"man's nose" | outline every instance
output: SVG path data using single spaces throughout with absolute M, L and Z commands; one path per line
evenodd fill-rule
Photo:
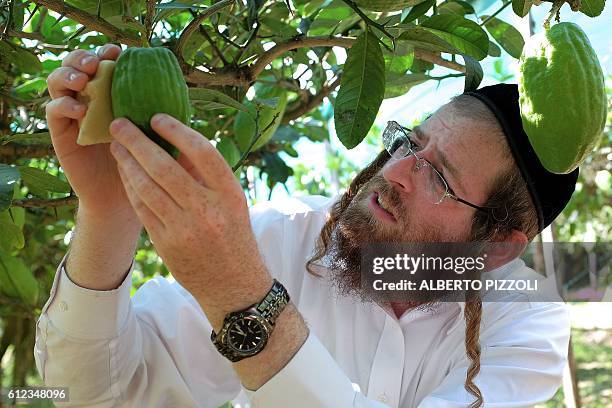
M 391 158 L 383 168 L 382 175 L 389 183 L 394 184 L 405 192 L 412 192 L 415 188 L 415 172 L 414 172 L 417 160 L 415 156 L 411 154 L 401 159 L 395 159 Z

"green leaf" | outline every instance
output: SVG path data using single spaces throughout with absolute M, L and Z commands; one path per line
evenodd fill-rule
M 42 71 L 42 64 L 36 55 L 29 50 L 20 47 L 7 41 L 2 40 L 0 43 L 0 55 L 4 57 L 22 71 L 29 74 L 35 74 Z
M 358 145 L 366 136 L 375 119 L 384 96 L 385 82 L 385 72 L 384 59 L 378 38 L 367 28 L 357 39 L 355 43 L 348 52 L 347 59 L 344 65 L 344 70 L 334 108 L 334 121 L 337 134 L 343 144 L 350 149 Z
M 273 184 L 277 182 L 284 183 L 286 182 L 289 176 L 293 174 L 293 170 L 289 167 L 286 164 L 280 157 L 277 153 L 262 152 L 262 156 L 264 165 L 263 170 L 267 173 L 269 178 L 273 183 Z
M 248 113 L 250 113 L 246 106 L 225 94 L 219 91 L 201 88 L 189 88 L 189 98 L 194 104 L 207 103 L 213 103 L 225 108 L 233 108 Z
M 234 137 L 239 148 L 243 152 L 247 149 L 252 140 L 255 135 L 256 121 L 255 122 L 256 112 L 257 112 L 255 103 L 251 101 L 246 101 L 245 104 L 248 110 L 247 112 L 242 111 L 237 114 L 234 120 L 233 128 L 234 132 Z
M 392 73 L 402 75 L 412 66 L 414 59 L 413 47 L 405 42 L 397 42 L 396 46 L 393 53 L 391 53 L 385 49 L 384 51 L 385 69 L 385 77 Z
M 19 69 L 28 74 L 35 74 L 42 71 L 42 65 L 40 61 L 36 55 L 31 51 L 20 47 L 16 47 L 13 62 Z
M 489 50 L 488 55 L 491 56 L 496 57 L 500 57 L 501 55 L 501 50 L 494 42 L 490 41 L 489 42 Z
M 3 231 L 0 235 L 0 249 L 6 252 L 10 252 L 14 249 L 22 249 L 25 243 L 22 228 L 24 224 L 19 225 L 19 220 L 13 220 L 13 217 L 16 218 L 17 208 L 11 208 L 10 212 L 14 213 L 12 218 L 8 210 L 0 211 L 0 231 Z
M 11 142 L 16 142 L 20 144 L 39 144 L 52 145 L 51 137 L 49 132 L 42 132 L 38 133 L 23 133 L 6 136 L 0 139 L 0 144 L 5 145 Z
M 224 158 L 230 167 L 233 167 L 239 161 L 241 156 L 240 151 L 232 139 L 226 137 L 223 138 L 217 143 L 216 148 L 221 154 Z
M 28 187 L 29 191 L 33 194 L 40 197 L 47 197 L 47 193 L 52 192 L 65 193 L 69 193 L 71 189 L 70 185 L 66 182 L 40 169 L 27 166 L 19 166 L 19 170 L 21 174 L 23 184 Z
M 12 14 L 12 24 L 13 28 L 17 31 L 22 31 L 23 26 L 24 22 L 24 10 L 26 5 L 23 1 L 19 0 L 15 0 L 11 2 Z
M 189 4 L 183 1 L 179 2 L 180 1 L 174 1 L 167 3 L 154 5 L 156 9 L 169 9 L 176 10 L 183 9 L 204 10 L 208 8 L 207 6 L 200 6 Z
M 405 94 L 413 87 L 427 81 L 431 78 L 427 75 L 420 73 L 415 74 L 399 75 L 391 75 L 387 78 L 384 97 L 385 99 L 397 97 Z
M 273 97 L 269 98 L 259 98 L 255 99 L 256 104 L 260 105 L 263 107 L 267 107 L 272 108 L 276 107 L 279 103 L 280 101 L 280 97 Z
M 457 54 L 461 52 L 446 41 L 441 38 L 427 29 L 422 27 L 412 27 L 403 32 L 398 39 L 398 43 L 404 42 L 416 48 L 436 52 L 443 52 Z
M 10 207 L 13 197 L 16 183 L 20 181 L 20 175 L 19 170 L 15 167 L 0 163 L 0 211 L 5 210 Z
M 430 70 L 434 69 L 434 64 L 428 61 L 423 60 L 416 57 L 410 69 L 411 73 L 425 73 Z
M 493 37 L 501 46 L 506 52 L 516 59 L 520 58 L 525 42 L 520 32 L 513 26 L 495 17 L 493 17 L 486 22 L 485 27 Z M 488 18 L 487 15 L 480 16 L 483 20 Z
M 318 13 L 309 27 L 307 33 L 312 36 L 329 34 L 333 31 L 336 33 L 342 32 L 353 25 L 360 20 L 360 16 L 355 13 L 341 0 L 334 0 L 332 3 L 326 6 L 320 11 Z
M 485 31 L 475 22 L 459 16 L 453 15 L 434 15 L 420 25 L 447 42 L 463 54 L 469 55 L 479 60 L 483 59 L 487 56 L 489 45 L 488 37 Z
M 264 17 L 259 19 L 259 21 L 263 30 L 261 31 L 262 35 L 266 35 L 278 37 L 286 39 L 294 37 L 299 34 L 297 30 L 289 24 L 277 19 L 270 16 Z
M 187 8 L 200 9 L 204 9 L 209 7 L 193 5 L 193 3 L 198 3 L 201 1 L 195 0 L 190 1 L 173 1 L 168 3 L 160 4 L 156 5 L 156 9 L 160 10 L 156 14 L 154 21 L 157 22 L 166 19 L 171 16 L 175 14 L 179 13 L 183 11 Z
M 464 62 L 466 67 L 465 78 L 464 92 L 473 91 L 477 89 L 481 82 L 483 78 L 483 70 L 479 62 L 473 58 L 467 55 L 463 55 Z
M 605 6 L 605 0 L 581 0 L 580 12 L 590 17 L 594 17 L 599 16 L 602 12 Z
M 21 300 L 30 306 L 35 306 L 37 305 L 40 292 L 38 282 L 31 271 L 22 259 L 8 255 L 4 253 L 0 252 L 0 274 L 4 274 L 4 277 L 15 290 Z
M 255 21 L 257 20 L 260 9 L 263 5 L 264 4 L 264 0 L 247 0 L 247 10 L 248 8 L 247 23 L 248 27 L 252 27 Z
M 43 18 L 43 20 L 40 31 L 44 37 L 47 43 L 54 44 L 63 44 L 64 40 L 66 36 L 62 29 L 62 27 L 58 24 L 58 20 L 52 16 L 48 14 L 43 14 L 39 12 L 34 17 L 31 22 L 32 27 L 37 27 L 40 23 L 41 15 Z
M 196 53 L 200 50 L 204 50 L 210 46 L 206 39 L 199 30 L 195 30 L 189 34 L 185 41 L 183 48 L 182 55 L 186 62 L 193 64 Z
M 107 21 L 119 29 L 126 32 L 139 32 L 141 35 L 146 36 L 146 27 L 134 19 L 127 19 L 121 15 L 116 15 L 111 17 L 106 18 Z
M 413 21 L 427 13 L 435 3 L 436 0 L 425 0 L 425 1 L 411 8 L 409 13 L 402 19 L 402 23 L 407 23 Z
M 47 89 L 47 84 L 46 79 L 39 77 L 25 82 L 18 86 L 14 88 L 15 93 L 20 97 L 26 97 L 30 92 L 34 92 L 36 94 L 40 94 Z
M 272 142 L 293 142 L 298 140 L 302 135 L 301 133 L 296 130 L 293 126 L 285 125 L 280 125 L 273 135 L 271 139 Z
M 438 6 L 438 14 L 453 14 L 458 15 L 462 17 L 467 14 L 473 14 L 475 13 L 474 9 L 471 4 L 464 1 L 458 0 L 450 0 L 452 1 L 447 1 Z
M 523 17 L 527 15 L 530 9 L 534 3 L 534 0 L 512 0 L 512 7 L 515 14 L 521 17 Z

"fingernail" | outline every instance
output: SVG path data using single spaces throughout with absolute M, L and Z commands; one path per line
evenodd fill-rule
M 79 104 L 75 104 L 72 106 L 72 110 L 74 111 L 78 111 L 81 110 L 86 106 L 83 104 L 77 103 Z
M 109 45 L 108 44 L 99 48 L 97 52 L 97 55 L 101 56 L 102 55 L 109 49 Z
M 117 134 L 121 129 L 121 128 L 125 126 L 125 120 L 120 118 L 121 119 L 116 119 L 112 121 L 110 126 L 109 129 L 112 135 L 113 134 Z
M 96 57 L 90 55 L 85 57 L 81 60 L 81 65 L 84 66 L 85 66 L 92 62 Z
M 73 80 L 77 79 L 78 75 L 75 73 L 71 73 L 68 78 L 68 81 L 75 81 Z
M 158 124 L 162 123 L 165 119 L 165 115 L 161 113 L 156 113 L 152 118 L 152 123 L 157 124 Z

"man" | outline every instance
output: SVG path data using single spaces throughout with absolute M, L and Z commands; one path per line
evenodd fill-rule
M 440 109 L 412 133 L 391 124 L 386 151 L 356 177 L 348 191 L 336 202 L 318 196 L 247 208 L 244 195 L 227 164 L 204 137 L 166 115 L 155 115 L 152 128 L 182 152 L 176 162 L 125 119 L 114 120 L 110 130 L 115 140 L 109 145 L 77 146 L 78 123 L 86 109 L 73 98 L 95 72 L 99 59 L 116 59 L 121 49 L 106 45 L 97 56 L 74 50 L 47 79 L 52 100 L 47 107 L 47 118 L 57 156 L 79 199 L 77 225 L 69 253 L 58 269 L 51 294 L 37 325 L 36 365 L 47 386 L 69 386 L 71 406 L 216 407 L 244 392 L 254 407 L 399 407 L 528 406 L 550 398 L 560 384 L 569 338 L 569 318 L 563 305 L 542 302 L 482 303 L 477 296 L 465 302 L 434 302 L 427 307 L 409 302 L 360 302 L 360 246 L 377 242 L 502 241 L 515 249 L 495 252 L 490 265 L 502 274 L 527 269 L 517 257 L 528 242 L 563 209 L 572 193 L 577 175 L 555 176 L 543 171 L 520 130 L 515 86 L 498 86 L 461 96 Z M 130 299 L 130 278 L 136 241 L 143 225 L 177 283 L 158 278 L 148 282 Z

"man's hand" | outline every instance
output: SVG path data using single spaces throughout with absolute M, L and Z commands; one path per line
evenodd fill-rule
M 259 252 L 251 226 L 245 197 L 241 187 L 223 158 L 205 137 L 168 115 L 156 114 L 151 121 L 152 128 L 161 136 L 177 147 L 181 153 L 178 162 L 143 134 L 136 126 L 126 119 L 117 119 L 111 124 L 110 131 L 115 140 L 111 144 L 111 151 L 118 163 L 118 170 L 131 204 L 148 232 L 158 253 L 174 276 L 199 302 L 216 331 L 221 327 L 225 314 L 241 309 L 261 300 L 273 284 Z
M 117 119 L 111 124 L 110 131 L 115 140 L 111 144 L 111 151 L 118 163 L 119 173 L 130 202 L 154 243 L 156 249 L 176 279 L 198 300 L 214 329 L 218 332 L 227 313 L 243 309 L 262 300 L 273 284 L 259 252 L 251 226 L 245 197 L 231 170 L 222 157 L 206 138 L 168 115 L 156 114 L 151 121 L 152 128 L 161 136 L 177 147 L 181 153 L 177 161 L 144 135 L 135 125 L 125 119 Z M 277 319 L 275 329 L 265 349 L 257 355 L 235 363 L 234 367 L 243 384 L 250 389 L 258 389 L 288 363 L 307 338 L 308 330 L 295 306 L 290 303 Z

